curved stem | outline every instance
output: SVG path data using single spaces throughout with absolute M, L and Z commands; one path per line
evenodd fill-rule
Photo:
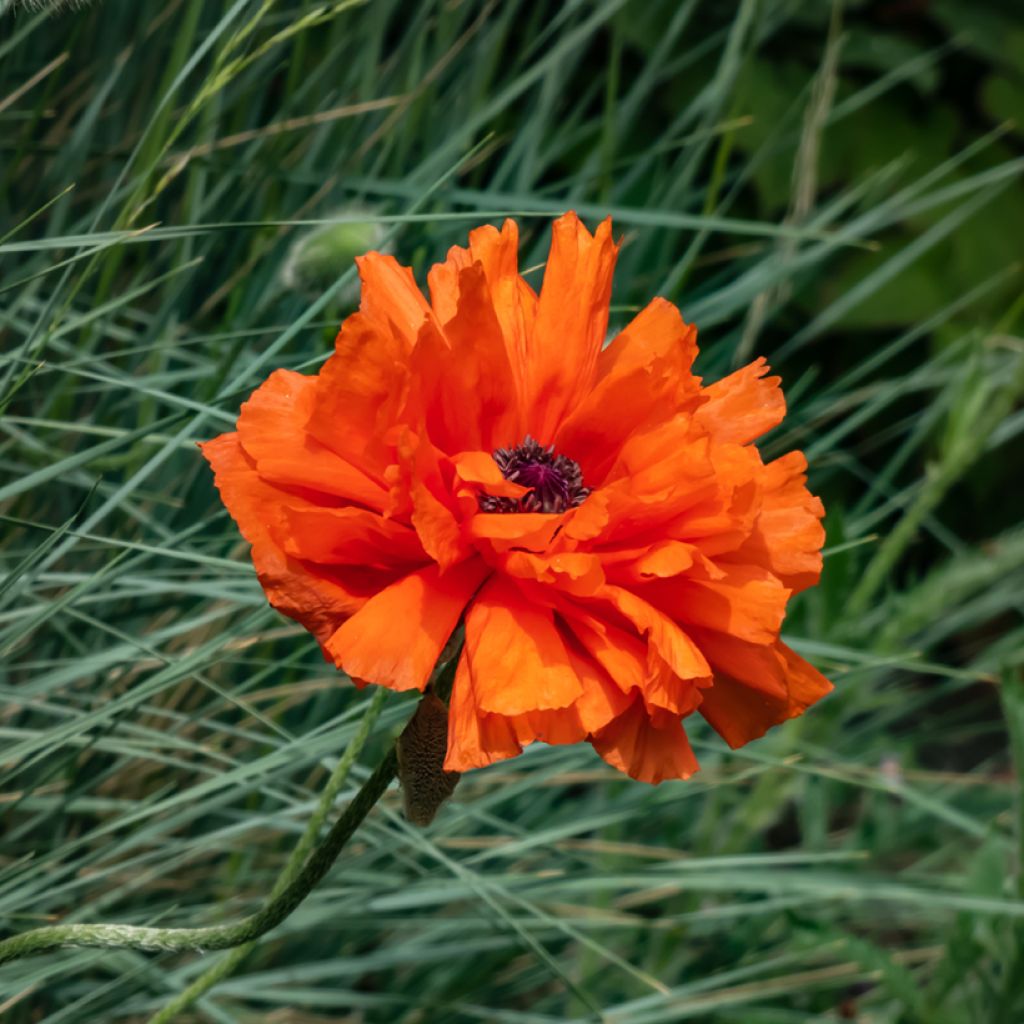
M 319 835 L 324 822 L 355 761 L 369 737 L 383 707 L 388 691 L 382 687 L 377 687 L 362 718 L 359 729 L 343 753 L 325 786 L 316 809 L 307 824 L 301 838 L 292 851 L 270 894 L 270 901 L 280 896 L 297 875 Z M 206 970 L 151 1018 L 146 1024 L 166 1024 L 193 1004 L 220 981 L 231 975 L 257 945 L 257 940 L 252 940 L 232 950 L 229 954 Z
M 111 924 L 71 924 L 39 928 L 0 942 L 0 964 L 66 946 L 125 948 L 158 951 L 205 951 L 230 948 L 254 941 L 288 917 L 326 874 L 344 846 L 386 790 L 398 770 L 396 752 L 393 745 L 298 874 L 276 897 L 271 897 L 261 910 L 232 925 L 192 928 L 158 928 Z

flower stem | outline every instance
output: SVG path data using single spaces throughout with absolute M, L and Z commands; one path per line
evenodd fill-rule
M 71 924 L 38 928 L 0 942 L 0 964 L 66 946 L 121 948 L 157 951 L 206 951 L 230 948 L 253 942 L 287 918 L 324 877 L 347 842 L 386 790 L 398 770 L 396 753 L 393 745 L 352 800 L 319 846 L 311 853 L 300 871 L 294 873 L 295 866 L 302 861 L 329 809 L 330 801 L 322 800 L 314 816 L 316 829 L 308 828 L 296 849 L 301 852 L 288 862 L 282 877 L 295 874 L 277 887 L 261 910 L 233 924 L 198 928 L 158 928 L 111 924 Z M 344 761 L 346 775 L 357 753 L 358 749 L 344 755 L 326 789 L 336 792 L 342 782 L 334 784 Z M 367 736 L 379 709 L 373 702 L 363 723 Z M 351 746 L 357 748 L 366 738 L 362 729 Z
M 270 901 L 279 897 L 296 877 L 317 839 L 326 818 L 355 761 L 369 737 L 383 707 L 388 691 L 382 687 L 377 687 L 362 718 L 359 729 L 339 760 L 324 788 L 316 809 L 308 822 L 301 838 L 292 851 L 285 866 L 270 893 Z M 172 999 L 149 1020 L 147 1024 L 166 1024 L 194 1003 L 223 979 L 232 975 L 256 946 L 258 940 L 251 940 L 236 948 L 197 977 L 187 988 Z

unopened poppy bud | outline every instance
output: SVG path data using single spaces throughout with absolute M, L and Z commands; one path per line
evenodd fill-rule
M 430 824 L 443 802 L 451 796 L 460 778 L 460 773 L 443 770 L 443 766 L 447 750 L 448 708 L 436 694 L 428 690 L 421 700 L 417 709 L 400 736 L 397 745 L 400 781 L 403 793 L 404 811 L 407 819 L 414 824 L 422 827 Z
M 350 210 L 337 214 L 345 220 L 315 228 L 297 239 L 290 250 L 282 272 L 283 281 L 286 287 L 299 292 L 318 294 L 333 284 L 342 273 L 350 268 L 355 258 L 369 250 L 383 251 L 384 228 L 381 224 L 371 221 L 354 221 L 350 217 L 367 214 L 364 210 Z M 354 301 L 358 295 L 358 286 L 354 281 L 341 297 L 346 302 Z

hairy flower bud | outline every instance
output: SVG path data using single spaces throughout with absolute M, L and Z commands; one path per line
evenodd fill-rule
M 366 216 L 367 210 L 339 210 L 336 222 L 317 227 L 298 238 L 292 246 L 282 271 L 282 279 L 285 286 L 292 290 L 313 295 L 321 293 L 336 281 L 342 268 L 348 268 L 356 257 L 370 249 L 385 251 L 383 244 L 384 230 L 382 225 L 373 221 L 354 220 L 353 217 Z M 358 287 L 354 283 L 341 294 L 346 303 L 353 303 L 358 295 Z
M 436 694 L 427 690 L 398 741 L 399 777 L 403 793 L 403 801 L 406 818 L 414 824 L 422 827 L 430 824 L 442 803 L 451 796 L 461 776 L 460 772 L 446 771 L 443 766 L 447 750 L 448 708 Z

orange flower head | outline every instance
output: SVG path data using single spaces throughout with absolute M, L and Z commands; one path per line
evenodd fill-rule
M 788 599 L 820 577 L 823 506 L 805 487 L 805 458 L 797 451 L 765 464 L 752 441 L 780 422 L 786 410 L 778 382 L 761 359 L 706 387 L 693 372 L 696 330 L 664 299 L 655 299 L 604 347 L 616 246 L 607 220 L 592 235 L 571 212 L 556 220 L 540 295 L 517 273 L 517 224 L 479 228 L 428 273 L 429 301 L 394 257 L 372 252 L 358 260 L 362 284 L 361 308 L 343 322 L 333 354 L 315 376 L 278 369 L 243 405 L 236 429 L 202 445 L 224 502 L 249 544 L 261 584 L 272 604 L 314 634 L 327 658 L 353 678 L 398 690 L 423 689 L 452 632 L 464 620 L 465 638 L 451 696 L 446 769 L 460 772 L 514 756 L 535 739 L 554 744 L 588 741 L 608 763 L 644 782 L 687 777 L 698 768 L 681 721 L 697 711 L 734 747 L 805 710 L 832 688 L 825 677 L 778 639 Z

